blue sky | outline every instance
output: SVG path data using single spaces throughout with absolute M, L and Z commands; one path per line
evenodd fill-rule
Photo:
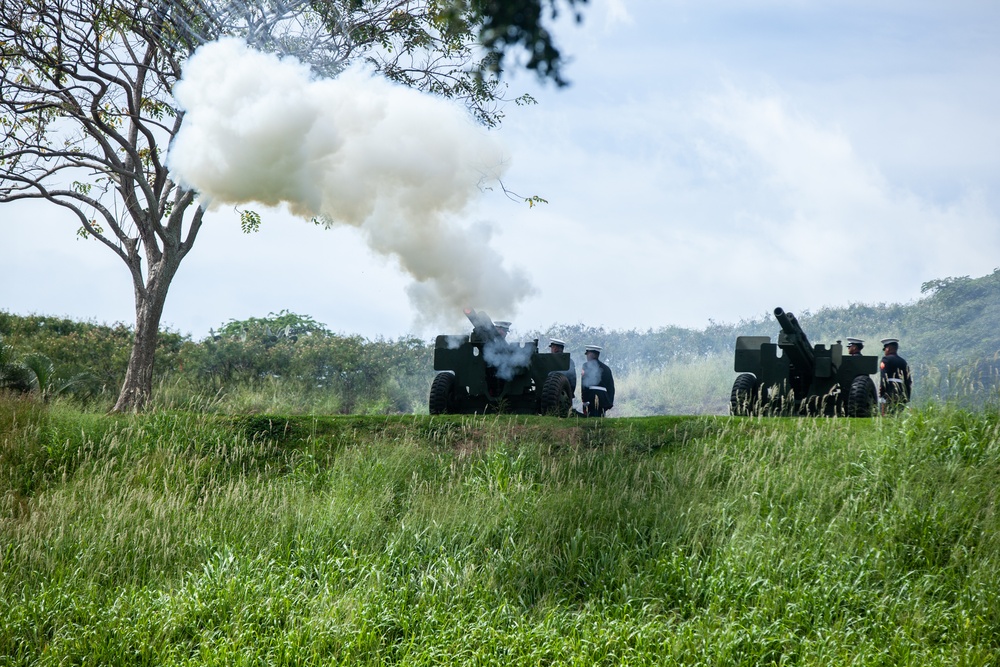
M 504 184 L 518 194 L 543 196 L 549 203 L 530 208 L 489 190 L 476 199 L 465 223 L 487 225 L 506 266 L 526 272 L 536 290 L 515 312 L 491 313 L 496 319 L 513 319 L 515 333 L 559 323 L 642 329 L 671 325 L 695 327 L 762 315 L 777 306 L 796 312 L 852 303 L 905 302 L 918 298 L 921 282 L 946 276 L 985 275 L 1000 265 L 1000 86 L 1000 4 L 985 2 L 695 2 L 590 0 L 582 27 L 563 19 L 554 27 L 573 86 L 559 91 L 519 72 L 507 79 L 512 93 L 530 92 L 540 104 L 529 107 L 510 106 L 498 135 L 510 157 Z M 285 309 L 313 317 L 334 330 L 367 336 L 434 335 L 434 329 L 419 329 L 406 290 L 410 281 L 391 260 L 377 257 L 353 228 L 319 229 L 281 211 L 266 212 L 262 232 L 244 236 L 231 209 L 218 210 L 181 267 L 166 305 L 163 324 L 198 337 L 227 320 L 260 317 Z M 0 213 L 0 232 L 9 251 L 0 270 L 0 309 L 129 324 L 133 318 L 131 287 L 124 266 L 106 250 L 74 237 L 75 224 L 57 211 L 36 205 L 5 205 Z

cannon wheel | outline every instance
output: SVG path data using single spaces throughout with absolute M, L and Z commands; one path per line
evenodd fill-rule
M 760 407 L 759 402 L 760 392 L 759 383 L 756 377 L 749 373 L 744 373 L 737 377 L 732 389 L 731 396 L 731 414 L 737 416 L 750 416 Z
M 877 396 L 875 386 L 870 376 L 860 375 L 853 379 L 849 391 L 846 409 L 846 415 L 850 417 L 863 418 L 874 416 L 877 403 Z
M 447 414 L 453 411 L 454 407 L 454 398 L 455 374 L 448 372 L 439 372 L 435 377 L 432 383 L 429 396 L 429 413 L 432 415 L 443 414 Z
M 566 417 L 572 408 L 572 395 L 569 380 L 562 372 L 554 371 L 549 373 L 542 388 L 540 408 L 543 415 Z

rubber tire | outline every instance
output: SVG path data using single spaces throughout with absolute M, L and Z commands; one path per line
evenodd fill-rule
M 429 412 L 431 415 L 448 414 L 452 412 L 454 408 L 455 374 L 448 372 L 439 372 L 435 377 L 432 383 L 429 396 Z
M 846 416 L 854 418 L 866 418 L 871 417 L 877 412 L 876 408 L 878 402 L 875 384 L 869 375 L 860 375 L 853 378 L 850 388 L 846 408 Z
M 755 376 L 745 372 L 737 377 L 731 392 L 730 405 L 730 413 L 735 416 L 749 416 L 755 414 L 759 409 L 759 382 Z
M 554 371 L 549 373 L 542 388 L 540 404 L 540 410 L 543 415 L 567 417 L 572 409 L 573 398 L 568 377 L 559 371 Z

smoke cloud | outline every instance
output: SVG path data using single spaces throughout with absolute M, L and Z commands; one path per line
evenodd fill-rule
M 496 374 L 498 378 L 508 381 L 512 380 L 523 371 L 530 368 L 531 359 L 537 348 L 534 343 L 509 343 L 502 339 L 494 339 L 486 342 L 483 347 L 483 358 L 487 365 L 496 369 Z
M 407 290 L 419 324 L 454 322 L 468 305 L 514 315 L 520 302 L 535 291 L 524 272 L 505 268 L 500 254 L 490 246 L 491 227 L 483 222 L 467 227 L 461 218 L 484 184 L 500 179 L 504 168 L 504 148 L 455 104 L 369 75 L 361 69 L 349 69 L 335 79 L 317 79 L 302 62 L 256 51 L 238 39 L 227 38 L 201 46 L 188 61 L 173 94 L 187 115 L 169 150 L 168 165 L 177 181 L 198 191 L 207 207 L 257 202 L 269 206 L 285 205 L 295 216 L 359 228 L 373 252 L 392 259 L 414 280 Z

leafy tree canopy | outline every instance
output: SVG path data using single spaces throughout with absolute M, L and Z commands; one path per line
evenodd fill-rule
M 231 320 L 216 330 L 210 330 L 211 337 L 216 341 L 224 337 L 239 338 L 245 341 L 249 338 L 259 338 L 272 343 L 281 338 L 286 338 L 293 341 L 302 335 L 328 336 L 332 334 L 325 326 L 308 316 L 299 315 L 286 310 L 276 313 L 271 313 L 265 318 L 250 318 L 243 320 Z
M 541 80 L 550 80 L 558 86 L 565 86 L 568 82 L 563 76 L 564 59 L 545 23 L 546 16 L 553 21 L 558 17 L 560 8 L 558 0 L 457 0 L 447 4 L 446 16 L 453 26 L 464 26 L 463 15 L 471 26 L 478 26 L 479 39 L 489 55 L 482 61 L 485 68 L 496 75 L 502 72 L 505 58 L 512 49 L 522 49 L 528 58 L 522 63 L 524 67 L 536 73 Z M 581 8 L 588 0 L 566 0 L 566 7 L 577 23 L 583 20 Z

